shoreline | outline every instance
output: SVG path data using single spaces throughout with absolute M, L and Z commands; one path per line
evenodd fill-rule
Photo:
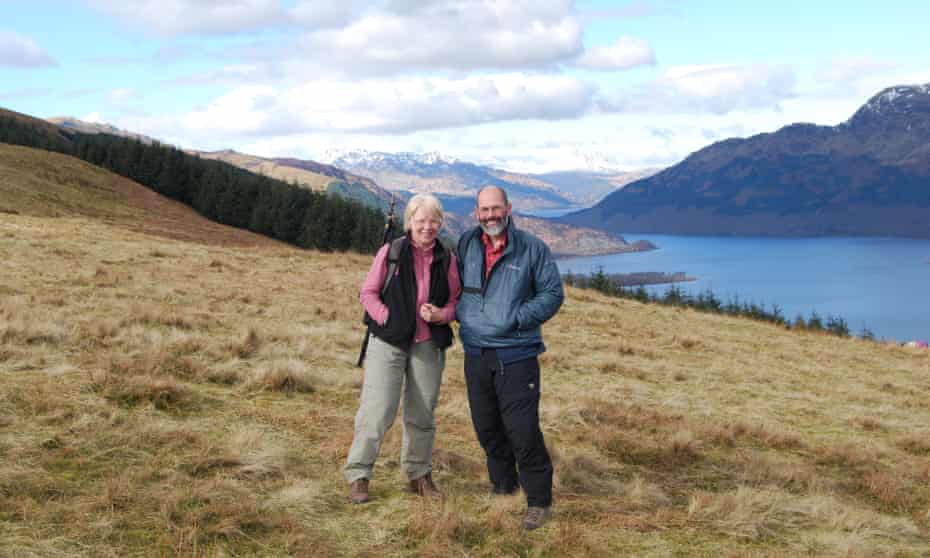
M 627 243 L 625 249 L 606 249 L 603 251 L 595 251 L 580 253 L 566 253 L 552 252 L 553 258 L 563 260 L 568 259 L 605 256 L 619 254 L 625 254 L 643 252 L 657 250 L 660 248 L 649 241 L 639 240 L 632 243 Z
M 616 273 L 608 274 L 603 274 L 604 279 L 619 287 L 627 289 L 657 285 L 672 284 L 698 281 L 697 277 L 688 276 L 685 272 L 664 272 L 650 271 L 648 272 Z M 579 274 L 568 272 L 563 274 L 563 277 L 584 277 L 589 279 L 597 273 Z

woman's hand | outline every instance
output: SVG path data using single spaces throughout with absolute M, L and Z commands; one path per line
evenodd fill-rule
M 420 316 L 426 323 L 435 323 L 440 321 L 442 317 L 440 309 L 433 305 L 428 303 L 426 303 L 420 306 Z

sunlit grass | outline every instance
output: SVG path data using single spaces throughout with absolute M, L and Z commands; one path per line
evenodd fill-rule
M 308 252 L 279 246 L 233 247 L 188 243 L 136 233 L 92 219 L 7 215 L 0 220 L 0 488 L 0 555 L 23 556 L 669 556 L 918 556 L 930 552 L 930 446 L 925 439 L 930 418 L 930 356 L 924 351 L 779 329 L 767 324 L 621 300 L 571 288 L 562 312 L 544 328 L 542 424 L 556 465 L 554 522 L 535 533 L 520 530 L 523 496 L 491 497 L 468 414 L 459 347 L 451 348 L 438 412 L 435 479 L 447 496 L 445 504 L 421 501 L 407 493 L 399 462 L 400 420 L 388 434 L 372 483 L 373 503 L 356 507 L 347 503 L 341 469 L 351 437 L 362 373 L 354 365 L 362 336 L 357 291 L 369 263 L 369 256 Z

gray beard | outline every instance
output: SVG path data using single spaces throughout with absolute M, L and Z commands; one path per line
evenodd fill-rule
M 510 215 L 504 217 L 501 221 L 499 225 L 495 226 L 487 226 L 483 223 L 479 223 L 481 229 L 488 235 L 492 237 L 495 237 L 503 233 L 506 229 L 508 225 L 510 220 Z

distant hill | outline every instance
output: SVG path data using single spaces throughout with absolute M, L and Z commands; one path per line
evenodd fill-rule
M 467 194 L 450 195 L 442 193 L 443 188 L 394 189 L 390 191 L 380 186 L 374 179 L 319 162 L 294 158 L 264 158 L 228 150 L 214 152 L 192 152 L 202 157 L 221 160 L 248 170 L 297 184 L 351 198 L 384 210 L 388 208 L 392 193 L 396 196 L 396 216 L 398 231 L 402 225 L 404 207 L 413 193 L 435 191 L 447 212 L 445 230 L 450 242 L 476 224 L 472 212 L 475 189 Z M 546 240 L 554 252 L 561 255 L 588 255 L 649 250 L 655 247 L 648 243 L 627 243 L 621 236 L 581 226 L 568 225 L 521 214 L 517 221 L 519 226 Z M 424 170 L 434 165 L 476 169 L 478 166 L 465 163 L 452 163 L 435 154 L 419 155 L 408 154 L 394 159 L 383 154 L 371 158 L 363 165 L 358 159 L 354 159 L 356 165 L 403 167 L 412 172 L 431 173 Z M 528 177 L 513 175 L 511 179 L 532 181 Z M 449 184 L 440 180 L 437 184 Z M 519 204 L 522 198 L 513 204 Z
M 539 179 L 554 186 L 567 197 L 580 206 L 592 206 L 608 195 L 635 181 L 654 175 L 662 169 L 649 168 L 636 171 L 623 172 L 562 171 L 533 175 Z
M 393 194 L 367 177 L 353 174 L 337 167 L 308 160 L 293 158 L 266 158 L 228 150 L 209 152 L 190 150 L 189 152 L 204 158 L 220 160 L 244 169 L 290 183 L 309 188 L 315 191 L 333 193 L 387 211 Z M 405 199 L 410 196 L 395 194 L 400 199 Z
M 65 152 L 74 149 L 73 134 L 56 124 L 21 113 L 0 107 L 0 142 L 18 145 L 26 143 L 35 144 L 30 146 L 56 151 Z M 13 125 L 7 126 L 1 125 L 4 119 Z
M 930 238 L 930 85 L 889 87 L 875 95 L 847 121 L 834 127 L 795 123 L 772 133 L 718 142 L 689 156 L 681 163 L 615 192 L 593 207 L 561 218 L 562 222 L 588 225 L 619 232 L 641 233 L 804 236 L 815 235 L 885 235 Z
M 74 131 L 87 134 L 105 134 L 136 139 L 144 143 L 149 144 L 156 142 L 155 138 L 141 134 L 121 129 L 106 123 L 88 122 L 72 117 L 54 117 L 46 119 L 47 121 L 69 131 Z

